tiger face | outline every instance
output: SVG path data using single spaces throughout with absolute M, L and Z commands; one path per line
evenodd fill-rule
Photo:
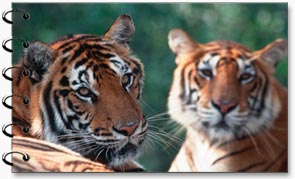
M 279 114 L 281 107 L 277 94 L 274 90 L 276 82 L 272 76 L 274 65 L 283 58 L 287 50 L 287 42 L 279 39 L 259 51 L 253 52 L 243 46 L 233 42 L 227 41 L 216 41 L 205 44 L 198 43 L 191 39 L 186 33 L 176 28 L 169 33 L 169 45 L 171 49 L 176 55 L 176 59 L 177 67 L 174 72 L 174 80 L 170 92 L 168 103 L 169 112 L 172 118 L 187 127 L 191 127 L 208 138 L 212 142 L 221 142 L 244 137 L 255 134 L 272 125 L 274 120 Z
M 47 141 L 64 145 L 90 159 L 104 163 L 110 166 L 118 166 L 134 158 L 138 154 L 138 150 L 145 137 L 147 128 L 147 122 L 144 117 L 138 102 L 141 93 L 143 82 L 143 67 L 139 60 L 131 55 L 128 43 L 135 30 L 132 20 L 128 15 L 121 15 L 103 36 L 83 35 L 71 35 L 58 40 L 49 45 L 38 42 L 31 43 L 29 48 L 24 53 L 23 62 L 25 67 L 31 70 L 31 78 L 34 82 L 34 87 L 31 96 L 31 104 L 30 109 L 32 116 L 32 135 L 38 136 Z

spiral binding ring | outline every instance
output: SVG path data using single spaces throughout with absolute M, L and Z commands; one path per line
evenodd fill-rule
M 23 96 L 15 95 L 11 95 L 6 97 L 5 96 L 2 98 L 2 102 L 3 106 L 4 106 L 9 109 L 13 109 L 13 106 L 7 104 L 6 101 L 7 99 L 12 97 L 13 96 L 14 96 L 22 98 L 22 100 L 23 104 L 28 105 L 29 105 L 30 102 L 29 98 Z
M 10 38 L 12 39 L 4 40 L 2 43 L 2 45 L 3 49 L 7 51 L 8 52 L 12 53 L 13 51 L 13 50 L 7 47 L 6 44 L 10 41 L 14 40 L 18 40 L 21 41 L 24 48 L 28 48 L 30 44 L 29 42 L 21 38 Z
M 9 24 L 13 24 L 13 22 L 6 17 L 8 13 L 21 13 L 24 20 L 29 20 L 30 18 L 30 14 L 23 10 L 18 9 L 16 10 L 12 10 L 5 12 L 3 12 L 2 17 L 3 21 Z M 29 42 L 23 39 L 19 38 L 10 38 L 12 39 L 4 40 L 2 43 L 2 48 L 8 52 L 12 53 L 14 51 L 13 50 L 7 47 L 7 43 L 13 40 L 17 40 L 22 42 L 22 45 L 24 48 L 28 48 L 30 44 L 29 43 Z M 29 126 L 20 122 L 14 122 L 13 124 L 3 125 L 2 130 L 3 134 L 7 136 L 12 138 L 14 135 L 9 133 L 6 131 L 9 126 L 16 125 L 22 125 L 22 129 L 25 133 L 29 132 Z M 27 162 L 30 158 L 28 154 L 20 152 L 14 151 L 8 153 L 4 153 L 2 156 L 2 161 L 6 164 L 12 166 L 13 166 L 13 163 L 6 160 L 6 157 L 11 154 L 15 153 L 23 155 L 22 159 Z M 24 69 L 21 67 L 10 67 L 6 69 L 4 68 L 2 71 L 2 76 L 6 79 L 12 81 L 13 81 L 13 78 L 6 75 L 7 71 L 13 68 L 19 68 L 23 69 L 23 75 L 25 76 L 29 76 L 31 75 L 31 71 L 27 69 Z M 2 104 L 6 107 L 10 109 L 14 109 L 13 108 L 12 106 L 7 104 L 6 101 L 7 99 L 12 97 L 12 96 L 16 96 L 22 98 L 22 102 L 27 106 L 30 102 L 29 98 L 21 96 L 15 95 L 11 95 L 11 96 L 3 97 L 2 102 Z
M 29 161 L 30 157 L 28 154 L 16 151 L 11 151 L 13 152 L 5 153 L 2 155 L 2 161 L 6 164 L 12 166 L 13 166 L 13 163 L 6 160 L 6 157 L 10 154 L 17 153 L 23 155 L 23 160 L 25 161 Z
M 6 130 L 9 126 L 16 125 L 20 125 L 22 126 L 22 130 L 24 133 L 28 133 L 30 129 L 26 124 L 23 124 L 19 122 L 15 123 L 17 122 L 14 123 L 5 125 L 3 125 L 2 129 L 2 133 L 8 137 L 12 138 L 14 135 L 7 132 Z
M 2 17 L 3 21 L 4 21 L 9 24 L 13 24 L 13 23 L 12 21 L 7 19 L 6 16 L 8 13 L 16 12 L 24 14 L 22 16 L 22 18 L 25 20 L 29 20 L 30 18 L 30 14 L 24 11 L 25 10 L 18 9 L 16 10 L 11 10 L 6 12 L 4 11 L 2 15 Z
M 7 74 L 6 76 L 6 72 L 11 69 L 16 68 L 23 69 L 23 73 L 21 73 L 25 76 L 31 76 L 32 72 L 28 69 L 24 67 L 20 67 L 15 66 L 11 67 L 10 67 L 6 69 L 5 67 L 2 71 L 2 75 L 6 80 L 13 81 L 13 78 L 8 76 Z

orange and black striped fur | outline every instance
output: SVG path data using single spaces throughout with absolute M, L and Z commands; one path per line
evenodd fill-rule
M 275 66 L 285 55 L 287 51 L 287 42 L 279 39 L 271 43 L 262 49 L 254 52 L 239 44 L 228 41 L 215 41 L 204 44 L 197 43 L 190 36 L 180 29 L 174 29 L 169 32 L 169 46 L 176 55 L 176 67 L 172 86 L 170 91 L 168 103 L 169 113 L 172 118 L 187 128 L 187 135 L 183 145 L 171 166 L 170 171 L 224 172 L 286 172 L 288 167 L 288 143 L 287 116 L 288 112 L 287 97 L 287 90 L 274 79 L 273 75 Z
M 147 125 L 138 102 L 140 97 L 143 83 L 143 67 L 140 61 L 131 54 L 129 43 L 135 29 L 132 19 L 127 15 L 121 15 L 107 31 L 103 36 L 85 35 L 71 35 L 60 39 L 48 45 L 40 42 L 32 42 L 28 48 L 24 50 L 22 58 L 18 65 L 22 70 L 13 70 L 13 80 L 13 107 L 13 121 L 16 125 L 12 128 L 15 135 L 26 136 L 65 146 L 91 160 L 100 162 L 111 168 L 118 167 L 124 169 L 124 165 L 129 165 L 128 163 L 138 155 L 140 147 L 146 135 Z M 29 133 L 25 134 L 21 129 L 20 124 L 26 125 L 30 127 Z M 27 106 L 21 102 L 25 98 L 29 98 L 30 102 Z
M 13 153 L 13 166 L 12 171 L 15 172 L 112 172 L 115 170 L 112 170 L 102 163 L 94 162 L 81 156 L 80 154 L 74 152 L 63 146 L 31 138 L 17 136 L 13 138 L 13 147 L 12 145 L 14 151 L 19 151 L 22 153 Z M 28 154 L 29 160 L 27 161 L 23 160 L 23 154 Z

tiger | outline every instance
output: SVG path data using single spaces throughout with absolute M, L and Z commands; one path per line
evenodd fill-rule
M 115 170 L 109 168 L 105 165 L 101 163 L 92 161 L 83 157 L 79 154 L 63 146 L 32 138 L 31 137 L 15 136 L 12 142 L 12 147 L 14 151 L 19 151 L 16 153 L 12 153 L 13 163 L 12 171 L 16 173 L 23 172 L 21 173 L 28 172 L 114 172 Z M 27 155 L 27 161 L 23 157 Z M 62 158 L 62 162 L 60 161 Z
M 66 147 L 92 161 L 101 163 L 110 169 L 117 168 L 127 171 L 144 171 L 143 167 L 133 160 L 139 155 L 141 146 L 146 136 L 148 124 L 139 105 L 143 85 L 144 71 L 141 61 L 131 52 L 129 44 L 135 30 L 134 22 L 128 14 L 121 14 L 102 36 L 84 34 L 68 35 L 48 44 L 38 41 L 30 42 L 29 47 L 24 49 L 22 57 L 13 72 L 13 124 L 13 135 L 38 139 Z M 23 131 L 23 126 L 29 127 L 29 132 Z M 28 102 L 23 104 L 24 100 Z
M 168 34 L 168 43 L 170 48 L 175 55 L 176 66 L 168 99 L 168 112 L 171 118 L 186 128 L 186 136 L 181 148 L 171 164 L 169 170 L 171 172 L 288 172 L 288 101 L 287 89 L 280 84 L 273 76 L 276 66 L 287 53 L 287 41 L 279 38 L 257 51 L 252 51 L 240 44 L 232 41 L 220 40 L 204 43 L 197 42 L 187 33 L 181 29 L 172 29 Z

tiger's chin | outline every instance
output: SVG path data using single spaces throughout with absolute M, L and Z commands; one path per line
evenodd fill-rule
M 139 147 L 131 143 L 128 143 L 120 149 L 118 150 L 111 151 L 109 155 L 110 155 L 110 158 L 108 162 L 107 160 L 107 165 L 114 167 L 123 165 L 124 164 L 130 161 L 135 159 L 138 156 L 139 152 Z
M 264 129 L 266 129 L 272 126 L 272 120 L 270 120 L 266 124 L 266 119 L 260 118 L 260 119 L 252 115 L 243 118 L 243 120 L 242 120 L 238 118 L 230 118 L 212 117 L 212 119 L 218 119 L 220 120 L 215 120 L 215 122 L 207 122 L 211 120 L 206 119 L 206 121 L 201 120 L 197 122 L 191 124 L 191 127 L 196 131 L 206 138 L 211 144 L 217 144 L 217 145 L 221 143 L 240 139 L 246 137 L 252 136 L 264 131 Z
M 228 141 L 236 139 L 242 137 L 242 135 L 234 131 L 228 126 L 225 124 L 220 124 L 220 125 L 204 129 L 205 128 L 198 129 L 199 132 L 200 130 L 203 135 L 209 140 L 211 144 L 217 144 Z
M 98 149 L 90 153 L 89 154 L 86 150 L 84 155 L 83 153 L 85 152 L 81 152 L 81 155 L 85 156 L 85 157 L 95 161 L 101 162 L 101 163 L 105 164 L 110 167 L 110 168 L 123 166 L 125 164 L 136 159 L 140 152 L 140 148 L 142 141 L 137 142 L 139 143 L 134 143 L 131 141 L 127 141 L 125 145 L 120 144 L 120 146 L 97 146 Z

